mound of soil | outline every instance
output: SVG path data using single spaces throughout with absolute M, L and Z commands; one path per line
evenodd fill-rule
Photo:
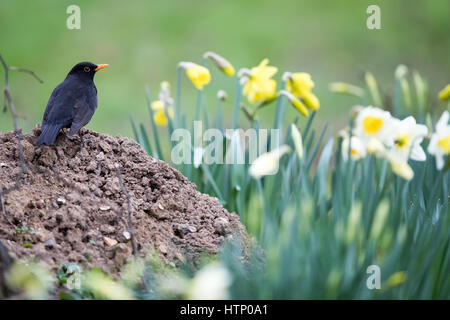
M 117 274 L 124 263 L 132 254 L 128 222 L 127 199 L 120 186 L 115 167 L 117 162 L 126 188 L 131 199 L 133 225 L 139 254 L 144 255 L 151 249 L 156 249 L 167 263 L 195 263 L 203 253 L 217 253 L 225 239 L 236 237 L 247 239 L 247 234 L 237 215 L 224 209 L 217 199 L 198 192 L 195 185 L 187 180 L 181 173 L 164 162 L 148 156 L 139 144 L 127 138 L 107 135 L 84 129 L 78 135 L 85 141 L 83 145 L 78 140 L 70 140 L 61 132 L 53 146 L 36 147 L 35 143 L 40 132 L 38 127 L 22 137 L 24 159 L 30 165 L 23 177 L 24 184 L 20 188 L 4 195 L 6 214 L 16 229 L 11 226 L 4 217 L 0 215 L 0 240 L 8 250 L 12 259 L 34 256 L 44 261 L 53 269 L 58 268 L 58 263 L 75 262 L 82 266 L 99 267 L 112 274 Z M 0 135 L 0 184 L 4 190 L 13 186 L 20 171 L 16 138 L 13 132 Z

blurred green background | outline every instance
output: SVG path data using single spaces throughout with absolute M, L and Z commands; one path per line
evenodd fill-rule
M 450 47 L 450 0 L 422 0 L 413 2 L 408 0 L 308 1 L 226 0 L 190 1 L 117 1 L 105 0 L 67 1 L 43 0 L 37 1 L 5 0 L 0 2 L 0 52 L 9 64 L 34 70 L 45 82 L 40 84 L 26 74 L 11 73 L 11 88 L 16 107 L 21 116 L 20 125 L 27 131 L 39 123 L 52 89 L 61 82 L 75 63 L 86 60 L 96 63 L 109 63 L 110 67 L 96 75 L 96 83 L 98 90 L 99 108 L 87 127 L 102 132 L 132 136 L 129 115 L 149 126 L 145 97 L 145 85 L 149 84 L 153 97 L 158 93 L 160 81 L 169 80 L 175 89 L 176 67 L 179 61 L 192 61 L 200 63 L 203 52 L 210 50 L 225 56 L 238 68 L 255 66 L 265 57 L 280 70 L 275 77 L 279 81 L 284 70 L 310 72 L 316 84 L 314 91 L 320 99 L 322 107 L 318 115 L 322 120 L 332 120 L 335 129 L 347 122 L 347 111 L 358 100 L 328 92 L 328 82 L 343 81 L 362 85 L 363 71 L 371 70 L 377 78 L 383 94 L 391 94 L 394 80 L 393 73 L 399 62 L 418 70 L 428 80 L 433 99 L 430 103 L 439 103 L 435 94 L 449 82 L 450 61 L 449 57 Z M 211 110 L 216 107 L 215 96 L 218 89 L 225 89 L 231 98 L 224 106 L 225 117 L 230 120 L 235 81 L 226 77 L 209 64 L 212 74 L 212 82 L 206 89 L 206 100 Z M 194 114 L 196 93 L 191 83 L 182 76 L 182 108 L 188 114 Z M 67 30 L 66 25 L 66 7 L 72 4 L 81 6 L 81 30 Z M 380 5 L 382 30 L 370 30 L 366 29 L 367 7 L 372 4 Z M 261 117 L 265 125 L 271 125 L 275 105 L 265 109 Z M 10 130 L 12 126 L 9 116 L 0 114 L 0 131 Z M 298 115 L 294 110 L 288 109 L 288 119 Z M 246 119 L 240 118 L 244 127 Z

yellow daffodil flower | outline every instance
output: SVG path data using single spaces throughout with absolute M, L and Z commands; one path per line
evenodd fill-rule
M 291 93 L 295 96 L 302 99 L 307 108 L 314 110 L 318 110 L 320 107 L 320 101 L 311 91 L 315 84 L 312 80 L 310 74 L 303 72 L 294 73 L 286 72 L 283 78 L 285 78 L 286 82 L 286 90 Z
M 164 108 L 164 103 L 160 100 L 158 100 L 153 102 L 152 101 L 151 108 L 154 112 L 155 110 L 153 117 L 155 123 L 159 126 L 167 126 L 168 122 Z M 167 113 L 172 120 L 174 116 L 174 112 L 173 109 L 170 105 L 167 109 Z
M 450 100 L 450 84 L 449 84 L 439 92 L 439 98 L 444 101 L 446 101 Z
M 190 62 L 180 62 L 179 67 L 181 67 L 185 69 L 186 70 L 186 74 L 191 81 L 198 90 L 202 90 L 204 86 L 208 84 L 211 80 L 211 76 L 209 71 L 206 67 Z
M 235 75 L 235 70 L 232 64 L 227 60 L 223 57 L 213 52 L 206 52 L 204 55 L 205 58 L 210 58 L 215 64 L 219 69 L 227 75 L 231 77 Z
M 307 73 L 303 72 L 299 72 L 297 73 L 292 73 L 287 77 L 286 86 L 286 90 L 287 90 L 293 94 L 298 97 L 303 97 L 306 93 L 310 92 L 315 85 L 311 78 L 311 75 Z
M 253 67 L 249 72 L 248 79 L 245 84 L 243 89 L 243 93 L 247 98 L 249 102 L 253 104 L 257 101 L 261 101 L 267 98 L 274 96 L 276 88 L 276 80 L 271 79 L 278 70 L 277 68 L 272 66 L 268 66 L 269 60 L 265 58 L 257 67 Z

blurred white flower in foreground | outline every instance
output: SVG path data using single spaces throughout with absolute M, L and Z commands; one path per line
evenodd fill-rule
M 359 137 L 364 144 L 368 144 L 371 139 L 374 138 L 378 139 L 381 143 L 386 143 L 392 139 L 392 118 L 389 112 L 381 109 L 370 106 L 363 108 L 359 111 L 357 116 L 355 122 L 354 134 Z
M 444 163 L 444 156 L 450 154 L 450 126 L 448 123 L 450 115 L 448 111 L 445 111 L 441 116 L 435 127 L 435 131 L 432 135 L 428 148 L 428 152 L 434 155 L 436 159 L 436 165 L 439 170 L 443 169 Z
M 393 129 L 394 131 L 391 151 L 398 156 L 406 161 L 409 158 L 418 161 L 426 161 L 426 155 L 420 144 L 422 143 L 424 137 L 428 134 L 428 130 L 425 125 L 417 124 L 415 119 L 411 115 L 403 120 L 393 119 Z
M 56 280 L 43 262 L 36 261 L 31 259 L 21 260 L 16 261 L 6 274 L 6 282 L 10 288 L 19 292 L 27 299 L 46 299 L 51 295 L 49 294 L 55 285 Z
M 199 271 L 191 282 L 187 294 L 187 299 L 200 300 L 219 300 L 228 299 L 229 297 L 228 289 L 232 281 L 232 277 L 228 270 L 224 266 L 217 262 L 205 266 Z
M 249 169 L 249 173 L 253 178 L 257 179 L 267 175 L 273 175 L 278 171 L 279 163 L 280 158 L 286 153 L 290 151 L 290 147 L 286 145 L 283 145 L 271 151 L 263 154 L 253 161 Z

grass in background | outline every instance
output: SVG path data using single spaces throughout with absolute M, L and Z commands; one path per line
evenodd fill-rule
M 392 71 L 398 63 L 405 63 L 412 68 L 421 70 L 430 81 L 431 88 L 440 88 L 446 83 L 450 68 L 447 58 L 450 46 L 448 14 L 450 4 L 447 0 L 418 1 L 412 6 L 408 0 L 389 1 L 385 0 L 377 1 L 382 13 L 382 30 L 371 31 L 366 28 L 366 8 L 374 2 L 369 0 L 348 2 L 295 0 L 275 1 L 263 0 L 238 1 L 133 1 L 132 5 L 122 1 L 82 0 L 75 2 L 82 8 L 82 30 L 66 30 L 66 8 L 74 2 L 49 0 L 35 1 L 16 0 L 0 2 L 0 38 L 2 42 L 1 53 L 11 65 L 19 65 L 33 70 L 45 81 L 42 86 L 21 75 L 12 75 L 13 98 L 21 115 L 21 127 L 28 131 L 41 121 L 43 112 L 51 92 L 75 63 L 85 60 L 110 64 L 110 69 L 96 77 L 96 84 L 99 90 L 99 107 L 88 127 L 100 132 L 132 136 L 132 131 L 123 116 L 131 114 L 138 120 L 146 116 L 144 84 L 148 83 L 152 89 L 163 79 L 174 83 L 176 78 L 175 65 L 182 59 L 195 60 L 207 49 L 219 52 L 233 61 L 241 63 L 235 67 L 250 65 L 267 56 L 283 71 L 289 68 L 313 73 L 317 82 L 317 93 L 328 107 L 318 114 L 318 120 L 331 120 L 336 128 L 346 123 L 345 112 L 358 100 L 329 93 L 325 84 L 342 79 L 354 83 L 361 82 L 364 70 L 375 70 L 383 93 L 392 86 Z M 207 101 L 215 101 L 215 90 L 224 89 L 230 94 L 234 91 L 234 85 L 213 75 L 212 89 L 207 94 Z M 189 83 L 182 81 L 183 101 L 195 101 L 195 94 L 190 94 Z M 0 131 L 12 130 L 8 117 L 0 117 Z M 196 102 L 183 106 L 186 113 L 192 117 Z M 274 110 L 265 109 L 261 118 L 269 120 Z M 231 123 L 230 113 L 224 112 L 224 121 L 228 127 Z M 225 102 L 223 109 L 231 108 L 232 104 Z M 207 103 L 211 113 L 215 103 Z M 296 114 L 288 109 L 288 118 Z

